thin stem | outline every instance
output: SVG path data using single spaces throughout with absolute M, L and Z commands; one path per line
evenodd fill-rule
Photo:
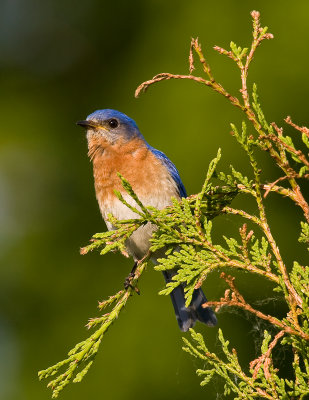
M 265 314 L 260 311 L 255 309 L 249 304 L 248 304 L 235 286 L 234 282 L 235 278 L 226 274 L 222 272 L 220 277 L 226 281 L 230 287 L 231 291 L 229 290 L 225 292 L 225 297 L 220 299 L 220 301 L 209 301 L 204 304 L 203 307 L 206 308 L 210 306 L 219 307 L 226 306 L 233 307 L 233 306 L 241 308 L 253 314 L 262 319 L 269 321 L 271 324 L 276 326 L 283 330 L 285 333 L 296 335 L 309 342 L 309 335 L 306 333 L 296 325 L 297 329 L 292 328 L 284 322 L 281 321 L 275 317 Z
M 217 92 L 229 99 L 233 105 L 243 110 L 244 106 L 240 102 L 238 98 L 234 97 L 229 93 L 218 83 L 214 81 L 207 80 L 201 77 L 197 77 L 192 75 L 183 75 L 167 73 L 160 73 L 152 78 L 151 80 L 146 81 L 139 85 L 135 92 L 135 97 L 139 97 L 140 94 L 148 89 L 150 85 L 164 80 L 177 79 L 187 79 L 192 80 L 210 87 Z

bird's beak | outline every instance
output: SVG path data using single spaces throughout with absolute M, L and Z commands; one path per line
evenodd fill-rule
M 87 129 L 94 128 L 98 128 L 99 126 L 99 124 L 94 121 L 86 120 L 82 120 L 77 122 L 76 123 L 76 124 L 82 127 Z

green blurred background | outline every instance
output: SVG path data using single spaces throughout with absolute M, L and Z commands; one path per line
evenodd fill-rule
M 80 257 L 79 248 L 87 243 L 92 234 L 105 229 L 94 195 L 91 164 L 88 159 L 85 133 L 74 124 L 98 108 L 115 108 L 134 118 L 150 144 L 164 151 L 174 161 L 190 194 L 200 190 L 209 161 L 221 146 L 223 153 L 222 169 L 226 170 L 231 162 L 237 169 L 247 169 L 247 160 L 229 133 L 229 122 L 239 123 L 243 116 L 225 100 L 205 87 L 192 82 L 178 81 L 162 82 L 138 99 L 134 99 L 134 91 L 138 84 L 160 72 L 187 73 L 190 38 L 198 35 L 216 78 L 234 94 L 238 94 L 239 84 L 238 72 L 232 62 L 210 49 L 214 44 L 228 48 L 230 40 L 247 47 L 251 40 L 251 9 L 261 11 L 262 24 L 268 25 L 275 38 L 264 43 L 258 50 L 251 69 L 250 83 L 256 81 L 266 115 L 280 125 L 287 114 L 301 125 L 308 123 L 308 25 L 309 1 L 173 1 L 27 0 L 0 0 L 0 56 L 1 60 L 0 91 L 1 122 L 0 151 L 0 261 L 0 399 L 11 400 L 49 399 L 51 393 L 37 379 L 37 371 L 63 359 L 68 350 L 88 335 L 84 327 L 88 318 L 97 315 L 96 303 L 120 289 L 133 263 L 117 255 L 100 256 L 96 253 Z M 149 268 L 140 281 L 141 296 L 134 296 L 117 322 L 105 338 L 95 363 L 82 383 L 70 385 L 62 394 L 62 399 L 154 399 L 221 398 L 222 382 L 216 381 L 203 390 L 194 371 L 203 366 L 181 350 L 182 342 L 169 298 L 157 296 L 164 283 L 161 275 Z M 288 263 L 304 254 L 296 240 L 301 214 L 294 206 L 286 212 L 287 202 L 269 195 L 270 220 Z M 245 364 L 253 357 L 262 327 L 257 321 L 248 321 L 243 314 L 220 313 L 218 322 Z M 255 277 L 250 280 L 240 277 L 239 286 L 250 302 L 273 296 L 271 288 Z M 208 298 L 219 298 L 224 289 L 215 273 L 205 284 Z M 235 219 L 219 217 L 216 223 L 218 232 L 237 232 L 238 223 Z M 212 350 L 217 347 L 216 330 L 198 326 Z M 261 157 L 265 179 L 271 180 L 279 174 L 266 157 Z M 284 312 L 279 302 L 272 300 L 261 305 L 269 312 Z M 244 205 L 248 200 L 237 199 L 234 205 Z

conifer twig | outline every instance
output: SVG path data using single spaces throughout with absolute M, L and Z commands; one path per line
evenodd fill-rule
M 235 286 L 234 282 L 235 278 L 222 272 L 220 276 L 223 279 L 228 283 L 230 289 L 226 290 L 224 297 L 221 298 L 220 301 L 209 301 L 202 306 L 205 308 L 215 306 L 217 311 L 224 306 L 234 307 L 238 307 L 243 309 L 260 318 L 266 320 L 273 325 L 280 328 L 284 333 L 286 333 L 298 336 L 307 341 L 309 341 L 309 335 L 300 329 L 294 329 L 285 323 L 281 321 L 275 317 L 265 314 L 253 308 L 250 304 L 246 302 L 244 298 Z

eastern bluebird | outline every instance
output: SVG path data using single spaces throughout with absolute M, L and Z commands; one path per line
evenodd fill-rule
M 186 191 L 175 166 L 164 153 L 151 147 L 145 140 L 134 121 L 123 113 L 110 109 L 96 111 L 88 116 L 86 120 L 77 122 L 77 124 L 87 129 L 88 154 L 93 164 L 93 170 L 96 196 L 102 215 L 109 230 L 114 228 L 108 220 L 109 212 L 118 219 L 128 219 L 139 217 L 116 197 L 114 190 L 119 190 L 127 202 L 138 207 L 134 200 L 126 193 L 117 174 L 117 171 L 128 180 L 136 194 L 145 206 L 151 206 L 161 209 L 172 204 L 171 197 L 179 199 L 187 196 Z M 207 300 L 202 290 L 197 288 L 194 292 L 190 306 L 185 308 L 184 288 L 181 284 L 171 292 L 171 297 L 179 327 L 182 331 L 186 331 L 195 325 L 196 319 L 210 326 L 216 325 L 217 321 L 215 314 L 210 308 L 201 307 Z M 146 255 L 150 246 L 149 240 L 155 227 L 149 223 L 135 231 L 126 243 L 127 250 L 136 263 Z M 166 282 L 170 282 L 176 271 L 163 271 Z

